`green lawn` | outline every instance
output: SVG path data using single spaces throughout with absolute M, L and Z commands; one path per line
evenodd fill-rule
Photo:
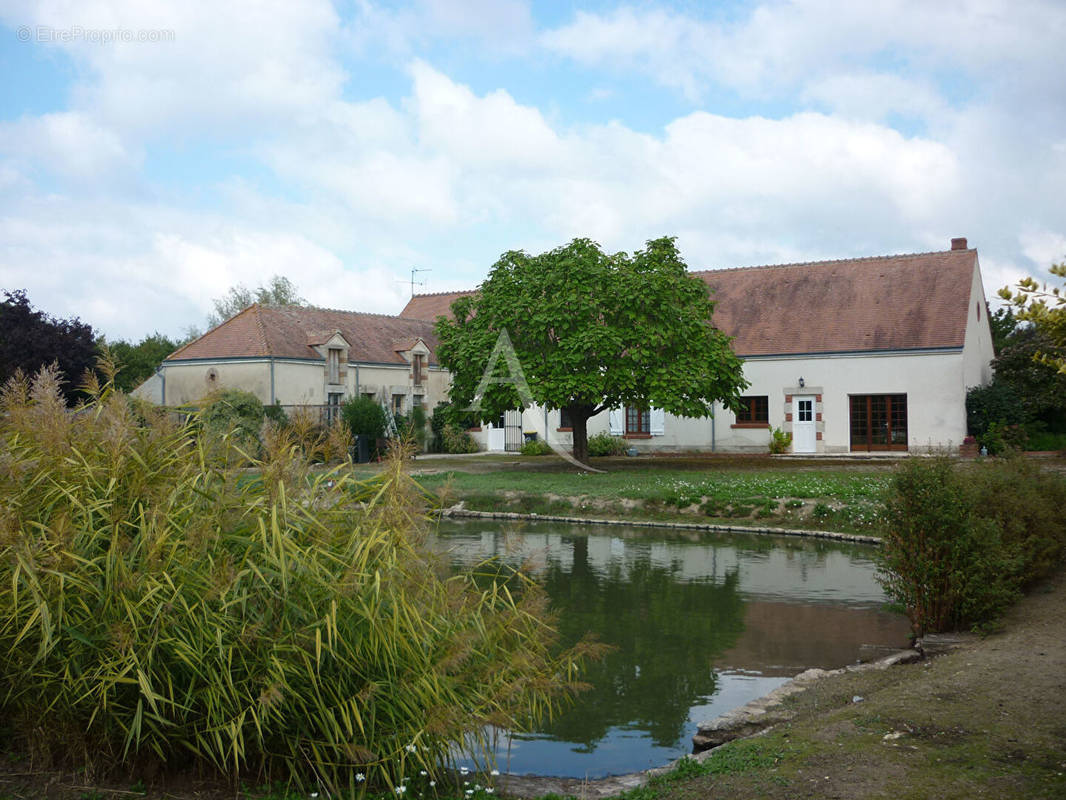
M 476 466 L 476 472 L 445 463 L 439 471 L 420 459 L 415 464 L 417 479 L 428 491 L 441 494 L 444 503 L 464 502 L 467 508 L 597 516 L 702 520 L 707 521 L 867 532 L 872 528 L 879 497 L 887 485 L 892 464 L 841 465 L 839 461 L 825 466 L 755 459 L 649 459 L 606 462 L 607 473 L 581 473 L 552 460 L 512 458 L 507 462 Z

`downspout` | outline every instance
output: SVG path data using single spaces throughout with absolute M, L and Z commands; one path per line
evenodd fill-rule
M 160 405 L 165 407 L 166 403 L 166 385 L 165 370 L 162 364 L 157 369 L 157 373 L 160 377 L 161 381 L 161 401 Z
M 360 395 L 360 387 L 359 370 L 359 366 L 357 363 L 355 366 L 355 386 L 354 395 L 359 398 Z
M 270 405 L 274 405 L 276 402 L 275 387 L 275 361 L 274 357 L 269 357 L 269 364 L 270 386 Z
M 712 401 L 711 430 L 712 437 L 711 446 L 711 451 L 712 453 L 716 451 L 716 424 L 715 403 Z

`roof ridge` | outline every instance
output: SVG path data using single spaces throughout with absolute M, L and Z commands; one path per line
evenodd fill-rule
M 948 254 L 958 252 L 974 252 L 976 248 L 968 248 L 964 250 L 948 250 L 866 256 L 798 262 L 792 262 L 777 264 L 766 264 L 737 267 L 709 268 L 698 270 L 690 270 L 690 274 L 716 273 L 760 269 L 770 269 L 797 266 L 808 266 L 824 264 L 834 264 L 856 262 L 869 262 L 893 259 L 923 257 L 927 256 Z
M 248 309 L 254 311 L 254 319 L 258 338 L 264 355 L 270 355 L 272 352 L 271 343 L 268 338 L 266 329 L 263 323 L 260 305 L 255 303 Z
M 405 317 L 395 314 L 389 314 L 373 312 L 358 311 L 310 305 L 291 304 L 287 304 L 282 306 L 268 306 L 265 308 L 278 309 L 294 309 L 303 310 L 320 311 L 368 317 L 377 317 L 396 320 L 407 321 L 423 321 L 416 318 Z
M 437 292 L 417 293 L 413 294 L 411 298 L 439 296 L 451 294 L 468 294 L 476 292 L 476 289 L 458 289 L 456 290 L 449 290 Z

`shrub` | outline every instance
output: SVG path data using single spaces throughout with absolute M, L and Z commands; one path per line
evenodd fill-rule
M 248 455 L 253 457 L 258 453 L 260 429 L 263 423 L 265 411 L 262 402 L 252 393 L 237 389 L 221 389 L 206 396 L 203 400 L 199 417 L 204 433 L 214 437 L 227 437 Z
M 357 790 L 357 771 L 381 788 L 418 769 L 434 772 L 458 750 L 472 747 L 487 724 L 520 729 L 570 689 L 578 652 L 553 657 L 543 594 L 521 578 L 477 584 L 471 575 L 442 579 L 434 557 L 422 544 L 421 494 L 396 461 L 373 481 L 356 482 L 348 470 L 310 473 L 293 431 L 268 427 L 256 476 L 232 467 L 171 416 L 158 412 L 139 424 L 124 398 L 105 389 L 77 414 L 66 413 L 55 372 L 44 372 L 32 383 L 9 384 L 0 398 L 0 694 L 0 718 L 22 745 L 33 752 L 107 765 L 146 758 L 176 763 L 188 758 L 230 775 L 318 784 L 332 796 Z
M 600 457 L 622 455 L 626 453 L 627 447 L 625 440 L 620 437 L 611 435 L 605 432 L 601 432 L 589 437 L 587 442 L 588 446 L 588 454 L 592 457 Z
M 286 426 L 289 421 L 288 415 L 280 404 L 276 403 L 264 406 L 264 417 L 272 422 L 275 426 Z
M 1066 451 L 1066 433 L 1058 433 L 1041 430 L 1034 431 L 1030 430 L 1029 434 L 1028 449 L 1036 451 Z
M 387 421 L 386 411 L 378 402 L 371 398 L 364 396 L 353 396 L 344 402 L 341 408 L 341 417 L 354 438 L 361 435 L 371 438 L 372 442 L 384 437 Z
M 1018 576 L 1020 585 L 1025 586 L 1049 574 L 1061 561 L 1066 549 L 1066 480 L 1060 475 L 1044 470 L 1019 455 L 975 465 L 964 473 L 969 498 L 975 513 L 994 522 L 999 530 L 1005 547 L 1017 551 L 1022 559 Z
M 1018 424 L 1005 424 L 998 422 L 992 422 L 982 435 L 978 436 L 978 443 L 985 448 L 990 455 L 999 455 L 1011 451 L 1019 451 L 1027 449 L 1028 435 L 1025 427 Z
M 976 464 L 960 474 L 948 458 L 909 459 L 897 468 L 883 509 L 883 547 L 880 554 L 880 579 L 889 595 L 905 608 L 916 635 L 965 626 L 979 627 L 990 623 L 1016 599 L 1025 585 L 1047 574 L 1061 559 L 1066 541 L 1066 522 L 1062 522 L 1062 510 L 1066 505 L 1066 480 L 1043 471 L 1019 458 Z
M 771 431 L 771 436 L 769 444 L 769 450 L 771 454 L 780 454 L 787 453 L 792 443 L 792 434 L 775 427 Z
M 552 449 L 545 441 L 538 439 L 533 439 L 524 442 L 520 450 L 521 455 L 528 456 L 540 456 L 552 454 Z
M 982 445 L 989 446 L 983 438 L 991 425 L 1019 425 L 1025 423 L 1027 418 L 1024 405 L 1015 388 L 1010 383 L 995 381 L 985 386 L 972 387 L 967 391 L 966 398 L 967 424 L 968 432 L 976 437 Z
M 448 425 L 443 429 L 442 438 L 442 448 L 443 452 L 451 454 L 461 454 L 478 452 L 479 449 L 477 443 L 467 431 L 455 425 Z
M 442 400 L 436 406 L 430 419 L 430 425 L 433 437 L 431 447 L 437 452 L 453 452 L 444 449 L 444 429 L 450 425 L 462 430 L 472 427 L 476 422 L 474 413 L 464 411 L 454 404 Z

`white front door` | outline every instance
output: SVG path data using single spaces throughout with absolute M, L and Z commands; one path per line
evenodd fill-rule
M 794 396 L 793 401 L 794 412 L 793 417 L 793 434 L 792 449 L 793 453 L 816 453 L 815 396 Z

